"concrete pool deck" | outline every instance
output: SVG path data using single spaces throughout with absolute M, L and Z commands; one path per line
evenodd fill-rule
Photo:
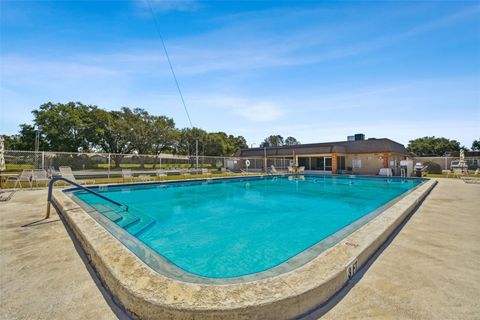
M 308 315 L 307 319 L 332 318 L 475 318 L 479 318 L 480 274 L 478 263 L 480 259 L 480 185 L 466 184 L 459 180 L 439 180 L 440 182 L 421 206 L 393 240 L 369 266 L 357 274 L 353 285 L 342 291 L 326 306 Z M 80 255 L 64 225 L 55 212 L 49 220 L 43 221 L 46 204 L 46 190 L 17 192 L 9 202 L 0 203 L 0 262 L 1 284 L 0 288 L 1 308 L 0 317 L 6 319 L 36 318 L 41 319 L 74 319 L 81 318 L 112 319 L 126 317 L 110 299 Z

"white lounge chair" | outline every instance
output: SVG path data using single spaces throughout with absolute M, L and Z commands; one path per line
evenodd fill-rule
M 139 174 L 137 178 L 141 181 L 149 181 L 151 180 L 151 176 L 148 174 Z
M 50 180 L 47 175 L 47 174 L 46 170 L 42 169 L 35 169 L 34 171 L 33 169 L 32 181 L 32 185 L 34 182 L 37 187 L 39 183 L 45 183 L 45 186 L 47 186 Z
M 160 178 L 160 179 L 167 176 L 166 171 L 162 169 L 157 169 L 156 172 L 156 176 Z
M 271 172 L 274 173 L 278 173 L 278 172 L 273 164 L 272 166 L 271 164 Z
M 210 170 L 202 168 L 201 170 L 201 174 L 204 175 L 211 175 L 211 174 Z
M 477 168 L 474 173 L 470 176 L 462 176 L 461 179 L 466 183 L 480 183 L 480 169 Z
M 305 167 L 304 166 L 300 166 L 299 168 L 298 166 L 297 173 L 304 173 L 305 171 Z
M 95 180 L 91 179 L 92 180 L 77 180 L 74 175 L 72 171 L 71 167 L 67 166 L 60 166 L 59 169 L 60 175 L 65 178 L 69 180 L 82 185 L 82 184 L 95 183 Z
M 287 170 L 288 168 L 288 173 L 295 173 L 295 171 L 293 167 L 292 166 L 288 166 Z
M 22 182 L 27 182 L 30 186 L 31 189 L 32 187 L 32 183 L 31 179 L 33 174 L 33 170 L 29 169 L 25 169 L 27 170 L 23 170 L 19 176 L 15 177 L 10 176 L 10 177 L 7 178 L 6 182 L 11 181 L 15 181 L 14 189 L 15 188 L 16 190 L 18 184 L 19 186 L 20 184 L 20 188 L 22 188 Z
M 135 179 L 135 178 L 131 170 L 132 169 L 122 169 L 122 178 L 124 182 L 126 179 L 130 179 L 130 181 L 134 181 Z

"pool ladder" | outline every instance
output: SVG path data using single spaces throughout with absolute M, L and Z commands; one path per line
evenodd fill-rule
M 47 209 L 46 218 L 47 220 L 50 216 L 50 206 L 52 202 L 53 187 L 55 182 L 60 181 L 60 180 L 68 183 L 74 186 L 90 193 L 103 199 L 120 207 L 123 207 L 125 211 L 128 211 L 128 206 L 108 198 L 90 189 L 68 179 L 60 176 L 55 176 L 53 177 L 52 177 L 49 183 L 48 193 L 47 204 Z

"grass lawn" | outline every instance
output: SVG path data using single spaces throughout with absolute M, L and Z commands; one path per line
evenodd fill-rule
M 6 170 L 3 172 L 8 173 L 18 173 L 22 171 L 23 170 L 29 169 L 33 169 L 35 168 L 33 165 L 29 164 L 6 164 Z
M 455 175 L 451 174 L 447 176 L 447 174 L 435 174 L 431 173 L 433 174 L 427 174 L 423 177 L 432 178 L 454 178 L 454 176 Z M 456 176 L 455 178 L 457 178 Z

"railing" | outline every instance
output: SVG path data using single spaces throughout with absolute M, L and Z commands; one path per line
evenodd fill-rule
M 53 191 L 53 187 L 55 182 L 61 180 L 66 182 L 76 187 L 88 192 L 101 198 L 118 206 L 127 208 L 126 209 L 127 212 L 128 210 L 128 206 L 108 198 L 96 192 L 77 183 L 63 177 L 57 176 L 51 178 L 49 185 L 47 203 L 47 209 L 46 218 L 47 220 L 50 216 L 50 208 Z

